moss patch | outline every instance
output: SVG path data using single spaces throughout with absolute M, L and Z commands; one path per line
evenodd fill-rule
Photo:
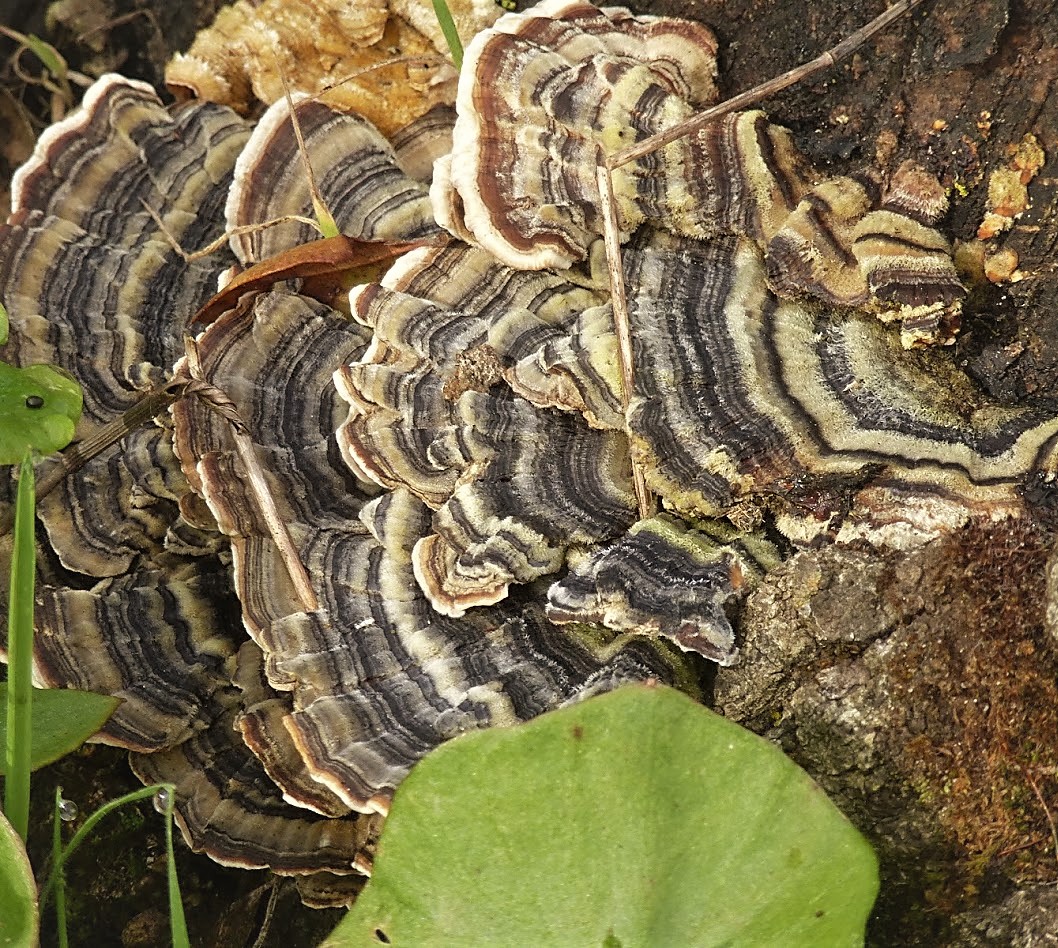
M 999 872 L 1019 883 L 1058 881 L 1054 818 L 1058 791 L 1058 654 L 1043 626 L 1045 570 L 1051 542 L 1030 526 L 1022 524 L 995 529 L 969 529 L 938 545 L 919 560 L 922 573 L 918 587 L 933 594 L 923 597 L 922 621 L 912 621 L 900 659 L 890 674 L 917 732 L 902 748 L 908 781 L 961 851 L 952 875 L 936 884 L 926 895 L 937 909 L 950 910 L 974 895 L 987 873 Z

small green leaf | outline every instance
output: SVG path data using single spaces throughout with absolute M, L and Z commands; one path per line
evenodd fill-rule
M 121 699 L 89 692 L 64 689 L 34 689 L 32 699 L 32 729 L 31 768 L 36 770 L 75 750 L 103 726 L 120 703 Z M 7 683 L 0 683 L 0 775 L 2 775 L 6 751 L 6 701 Z
M 30 34 L 25 37 L 25 44 L 54 76 L 61 79 L 67 76 L 67 63 L 54 47 L 35 35 Z
M 468 734 L 427 755 L 399 788 L 379 847 L 373 877 L 327 946 L 365 945 L 704 946 L 781 945 L 785 948 L 862 945 L 866 920 L 878 888 L 877 863 L 871 848 L 810 779 L 777 748 L 669 688 L 629 687 L 543 716 L 522 727 Z
M 340 231 L 333 217 L 330 212 L 314 193 L 312 200 L 314 211 L 320 230 L 322 237 L 327 238 L 335 237 L 339 236 Z
M 0 362 L 0 464 L 18 464 L 30 451 L 46 455 L 65 447 L 73 438 L 76 423 L 81 414 L 83 402 L 80 386 L 62 370 L 50 365 L 35 365 L 19 368 Z
M 30 863 L 21 839 L 4 816 L 0 813 L 0 946 L 29 946 L 37 944 L 39 920 L 36 888 Z
M 9 328 L 8 325 L 8 315 L 5 307 L 0 302 L 0 345 L 4 345 L 7 341 Z

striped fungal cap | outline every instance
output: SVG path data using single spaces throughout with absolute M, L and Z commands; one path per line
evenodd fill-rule
M 201 102 L 167 111 L 147 87 L 112 76 L 97 82 L 80 112 L 49 131 L 15 182 L 16 210 L 0 232 L 0 294 L 12 318 L 8 360 L 57 362 L 84 384 L 87 424 L 110 422 L 152 387 L 172 381 L 197 391 L 71 474 L 38 508 L 44 527 L 36 669 L 43 683 L 117 693 L 126 700 L 98 738 L 127 748 L 142 779 L 176 783 L 180 823 L 191 844 L 222 862 L 298 875 L 313 905 L 352 898 L 397 784 L 431 748 L 466 730 L 514 723 L 625 682 L 659 678 L 693 691 L 701 667 L 685 651 L 728 664 L 736 658 L 735 607 L 791 544 L 857 540 L 908 548 L 973 519 L 1020 516 L 1025 485 L 1055 477 L 1058 417 L 992 404 L 934 343 L 955 332 L 962 293 L 938 221 L 944 193 L 917 167 L 902 166 L 887 181 L 820 176 L 760 111 L 736 114 L 620 172 L 618 189 L 636 370 L 633 391 L 623 393 L 592 172 L 601 155 L 674 123 L 713 98 L 714 39 L 701 26 L 548 0 L 527 15 L 506 17 L 470 45 L 455 125 L 444 105 L 384 136 L 361 117 L 310 99 L 295 106 L 322 197 L 342 231 L 355 239 L 431 240 L 355 287 L 346 301 L 297 279 L 253 290 L 217 316 L 185 357 L 184 328 L 229 266 L 271 259 L 312 236 L 289 216 L 313 215 L 285 102 L 252 127 L 226 107 Z M 665 511 L 637 523 L 633 460 Z M 233 249 L 191 262 L 173 248 L 206 245 L 227 226 Z M 473 83 L 486 64 L 497 81 Z M 264 231 L 245 227 L 287 217 Z
M 558 705 L 638 679 L 693 682 L 674 653 L 637 638 L 570 634 L 546 621 L 539 589 L 459 619 L 437 615 L 413 578 L 412 547 L 427 530 L 431 508 L 405 488 L 383 495 L 347 465 L 335 435 L 349 414 L 331 378 L 374 345 L 371 329 L 311 297 L 278 287 L 244 302 L 212 323 L 195 347 L 203 376 L 224 390 L 245 422 L 277 510 L 313 583 L 316 608 L 306 608 L 252 490 L 228 422 L 192 398 L 76 471 L 40 505 L 50 544 L 43 551 L 36 670 L 43 683 L 117 693 L 126 700 L 98 738 L 132 750 L 133 768 L 144 780 L 176 783 L 179 820 L 191 845 L 228 864 L 316 877 L 302 889 L 313 904 L 348 900 L 361 883 L 349 880 L 368 870 L 380 822 L 396 784 L 427 750 L 465 730 L 525 720 Z M 190 373 L 181 358 L 184 323 L 209 295 L 231 258 L 223 253 L 198 263 L 184 261 L 137 199 L 142 193 L 170 233 L 193 248 L 223 229 L 225 204 L 236 215 L 312 214 L 308 193 L 289 177 L 290 133 L 273 119 L 253 132 L 233 112 L 206 103 L 165 111 L 151 89 L 109 76 L 92 88 L 82 111 L 51 131 L 19 179 L 20 208 L 0 233 L 0 294 L 9 304 L 14 359 L 57 361 L 81 380 L 96 424 L 130 407 L 148 386 Z M 444 113 L 432 112 L 389 144 L 361 120 L 308 102 L 300 119 L 325 199 L 342 228 L 360 237 L 414 237 L 435 234 L 424 189 L 400 167 L 421 168 L 447 130 Z M 305 239 L 296 226 L 232 241 L 246 262 Z M 60 266 L 78 277 L 76 297 L 56 275 Z M 519 299 L 529 306 L 538 291 L 527 286 Z
M 627 146 L 672 127 L 715 99 L 715 39 L 706 28 L 680 20 L 629 16 L 626 11 L 601 10 L 577 0 L 545 0 L 526 15 L 508 15 L 470 44 L 460 79 L 452 153 L 431 189 L 437 219 L 457 237 L 479 244 L 509 266 L 526 269 L 563 268 L 586 257 L 603 230 L 596 173 L 599 162 Z M 953 341 L 963 294 L 946 239 L 929 227 L 946 208 L 935 181 L 904 168 L 879 204 L 878 188 L 870 180 L 826 179 L 798 154 L 789 133 L 755 112 L 735 113 L 613 172 L 619 224 L 626 237 L 646 222 L 677 234 L 702 239 L 728 234 L 750 237 L 764 248 L 773 288 L 782 294 L 811 296 L 834 305 L 866 307 L 903 324 L 905 346 Z
M 358 115 L 340 112 L 300 94 L 294 97 L 297 119 L 306 150 L 312 157 L 312 173 L 324 193 L 343 196 L 335 222 L 340 232 L 371 240 L 415 239 L 440 233 L 430 206 L 427 186 L 414 179 L 428 180 L 433 161 L 450 150 L 452 114 L 449 106 L 438 106 L 401 130 L 402 136 L 392 146 L 373 125 Z M 311 191 L 291 118 L 287 99 L 279 99 L 261 117 L 236 163 L 226 206 L 226 224 L 233 235 L 231 244 L 241 264 L 250 265 L 320 236 L 309 224 L 292 219 L 312 207 Z M 363 203 L 349 198 L 362 192 L 366 181 L 371 181 L 372 201 Z M 258 222 L 290 220 L 263 230 L 252 226 Z

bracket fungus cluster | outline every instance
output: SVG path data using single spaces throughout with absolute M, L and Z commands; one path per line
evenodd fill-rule
M 564 268 L 585 257 L 603 229 L 596 168 L 619 149 L 668 130 L 715 100 L 716 40 L 704 26 L 671 19 L 640 18 L 574 1 L 542 3 L 524 16 L 503 18 L 494 29 L 480 33 L 467 49 L 464 71 L 475 79 L 461 82 L 451 159 L 442 160 L 433 193 L 440 218 L 453 233 L 482 245 L 510 267 Z M 787 130 L 770 125 L 762 112 L 735 113 L 613 172 L 619 226 L 626 237 L 645 222 L 678 235 L 707 240 L 724 233 L 747 237 L 762 247 L 772 288 L 783 295 L 808 295 L 837 306 L 873 307 L 884 319 L 901 321 L 906 345 L 950 341 L 957 326 L 962 292 L 946 241 L 932 226 L 948 207 L 942 189 L 914 167 L 901 168 L 885 190 L 870 178 L 825 178 L 799 155 Z
M 80 112 L 48 131 L 15 182 L 14 212 L 0 232 L 0 294 L 11 315 L 13 360 L 58 363 L 84 384 L 87 421 L 102 426 L 124 412 L 156 417 L 68 474 L 41 505 L 43 565 L 36 667 L 41 683 L 111 692 L 126 700 L 98 738 L 128 748 L 141 778 L 176 783 L 180 823 L 191 844 L 223 862 L 300 876 L 309 902 L 348 900 L 364 871 L 395 786 L 428 750 L 466 730 L 511 724 L 630 680 L 661 679 L 694 689 L 696 653 L 725 664 L 737 655 L 730 609 L 793 543 L 858 540 L 907 547 L 975 518 L 1019 516 L 1026 483 L 1055 476 L 1058 417 L 988 403 L 939 346 L 956 331 L 962 294 L 945 239 L 933 226 L 945 206 L 935 181 L 908 165 L 889 179 L 824 177 L 797 153 L 790 134 L 754 112 L 736 114 L 614 172 L 636 372 L 629 392 L 621 375 L 595 168 L 618 148 L 669 127 L 714 98 L 715 40 L 703 26 L 548 0 L 526 15 L 507 15 L 469 44 L 455 111 L 433 102 L 398 129 L 378 129 L 340 103 L 300 100 L 294 106 L 320 195 L 343 234 L 358 240 L 418 242 L 379 279 L 355 285 L 346 303 L 298 278 L 234 296 L 190 344 L 184 330 L 228 267 L 263 263 L 306 241 L 314 197 L 301 171 L 288 103 L 280 100 L 255 126 L 226 106 L 194 101 L 167 110 L 147 86 L 112 76 L 97 82 Z M 633 464 L 665 511 L 638 521 Z M 176 249 L 200 247 L 227 228 L 232 249 L 194 261 Z

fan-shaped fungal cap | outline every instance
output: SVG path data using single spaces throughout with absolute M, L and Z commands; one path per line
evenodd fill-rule
M 458 204 L 440 183 L 432 194 L 440 219 L 452 218 L 462 203 L 462 226 L 505 264 L 525 268 L 565 267 L 586 255 L 588 244 L 601 232 L 595 171 L 602 154 L 691 115 L 689 100 L 712 100 L 716 43 L 708 29 L 685 21 L 632 17 L 622 10 L 611 15 L 585 3 L 547 1 L 525 16 L 504 16 L 493 30 L 480 33 L 467 49 L 460 83 L 450 176 Z M 616 188 L 622 200 L 623 226 L 631 230 L 645 217 L 635 203 L 636 183 L 628 174 Z
M 181 319 L 213 292 L 221 262 L 184 263 L 172 242 L 193 251 L 219 234 L 217 212 L 223 205 L 234 163 L 250 132 L 245 123 L 228 110 L 207 103 L 168 113 L 150 87 L 117 76 L 104 76 L 87 91 L 82 108 L 43 134 L 31 160 L 17 172 L 14 184 L 15 213 L 0 231 L 0 295 L 9 313 L 23 362 L 54 362 L 72 373 L 84 387 L 86 421 L 105 422 L 128 407 L 137 391 L 161 380 L 181 349 Z M 89 353 L 82 342 L 90 337 L 94 346 Z
M 712 76 L 716 49 L 711 33 L 681 21 L 632 16 L 627 11 L 549 0 L 524 17 L 506 17 L 471 43 L 461 77 L 452 156 L 440 162 L 431 193 L 436 218 L 455 235 L 478 243 L 509 265 L 522 268 L 562 268 L 585 257 L 603 229 L 596 169 L 615 152 L 692 116 L 695 106 L 713 95 L 711 81 L 697 86 L 695 77 Z M 962 294 L 947 241 L 919 221 L 934 222 L 941 209 L 935 181 L 907 167 L 897 172 L 882 209 L 871 214 L 878 196 L 848 177 L 828 181 L 799 155 L 787 131 L 768 124 L 762 112 L 732 114 L 635 162 L 611 169 L 619 225 L 626 238 L 644 221 L 681 235 L 702 238 L 725 233 L 749 237 L 767 247 L 769 277 L 783 295 L 812 295 L 837 305 L 875 305 L 883 317 L 908 323 L 907 345 L 952 340 Z
M 37 678 L 50 687 L 73 687 L 104 692 L 125 699 L 100 733 L 105 742 L 147 752 L 174 745 L 200 730 L 217 712 L 217 695 L 230 686 L 235 654 L 242 636 L 227 577 L 214 558 L 165 570 L 141 571 L 97 584 L 92 589 L 75 589 L 44 585 L 40 592 L 40 629 L 35 641 L 34 661 Z
M 502 266 L 482 250 L 456 246 L 409 253 L 388 272 L 383 284 L 353 290 L 350 303 L 354 318 L 373 329 L 373 342 L 360 359 L 341 370 L 334 379 L 339 392 L 351 405 L 349 419 L 339 428 L 338 438 L 350 467 L 360 476 L 386 487 L 405 486 L 434 508 L 444 504 L 467 469 L 491 458 L 495 440 L 508 441 L 533 422 L 530 409 L 492 391 L 507 363 L 529 352 L 547 338 L 559 338 L 581 309 L 599 304 L 603 293 L 554 274 L 518 272 Z M 491 418 L 486 406 L 497 404 Z
M 793 497 L 819 477 L 818 487 L 842 478 L 863 479 L 879 464 L 885 475 L 936 498 L 961 498 L 969 508 L 1018 508 L 1016 484 L 1031 473 L 1055 468 L 1052 440 L 1058 421 L 1037 412 L 990 406 L 941 353 L 906 353 L 883 326 L 862 315 L 828 318 L 792 303 L 778 303 L 762 286 L 759 254 L 746 243 L 714 242 L 711 246 L 655 239 L 629 254 L 627 280 L 640 289 L 629 303 L 645 349 L 628 422 L 659 482 L 680 506 L 697 494 L 707 511 L 714 498 L 775 490 Z M 675 385 L 656 382 L 673 378 Z
M 936 225 L 947 211 L 949 205 L 947 192 L 935 177 L 915 162 L 908 160 L 901 164 L 893 174 L 882 198 L 882 209 L 900 213 L 926 226 Z
M 891 536 L 897 520 L 907 527 L 902 544 L 917 530 L 922 538 L 963 521 L 970 510 L 997 517 L 1021 510 L 1017 486 L 1037 471 L 1049 477 L 1057 464 L 1052 443 L 1058 421 L 1039 411 L 1005 409 L 988 403 L 941 353 L 905 352 L 891 332 L 866 314 L 832 315 L 777 298 L 768 291 L 761 253 L 751 241 L 719 238 L 706 243 L 643 230 L 624 251 L 630 318 L 636 345 L 636 376 L 627 418 L 633 449 L 652 489 L 678 510 L 715 517 L 745 500 L 789 509 L 782 528 L 801 540 L 842 525 L 833 521 L 844 488 L 874 481 L 903 486 L 905 501 L 886 511 L 867 495 L 858 533 L 869 533 L 872 521 Z M 599 391 L 616 383 L 616 373 L 592 371 L 616 359 L 613 334 L 596 332 L 600 314 L 587 310 L 573 327 L 566 343 L 550 341 L 507 373 L 513 386 L 539 403 L 588 410 L 590 404 L 597 423 L 620 425 L 618 391 Z
M 413 239 L 437 233 L 426 187 L 407 177 L 391 144 L 365 119 L 338 111 L 326 104 L 298 97 L 296 116 L 320 196 L 341 232 L 364 240 Z M 319 235 L 309 225 L 292 221 L 263 229 L 251 226 L 295 215 L 310 218 L 314 215 L 312 195 L 286 98 L 276 101 L 262 117 L 236 163 L 234 182 L 227 197 L 226 216 L 232 235 L 232 247 L 245 265 L 263 260 L 281 250 L 315 239 Z M 446 136 L 433 112 L 402 130 L 401 141 L 408 152 L 417 147 L 436 148 L 436 144 L 417 142 L 425 136 L 443 144 Z
M 375 816 L 358 814 L 339 818 L 326 817 L 289 805 L 242 741 L 236 728 L 234 707 L 214 717 L 205 729 L 171 750 L 131 757 L 132 768 L 145 784 L 168 782 L 176 785 L 177 821 L 194 850 L 206 853 L 224 865 L 255 869 L 267 867 L 278 873 L 296 875 L 325 871 L 344 874 L 367 872 L 382 822 Z
M 269 777 L 282 792 L 283 799 L 295 806 L 310 810 L 327 817 L 340 817 L 349 813 L 349 808 L 324 786 L 312 778 L 284 722 L 293 709 L 290 694 L 276 691 L 267 682 L 264 654 L 254 642 L 244 642 L 237 656 L 237 669 L 232 681 L 243 691 L 236 717 L 236 726 L 244 743 L 261 763 Z
M 723 665 L 732 664 L 737 656 L 734 633 L 724 607 L 745 595 L 767 569 L 774 567 L 781 560 L 775 548 L 763 537 L 739 536 L 715 524 L 716 535 L 690 527 L 668 514 L 637 522 L 619 542 L 591 554 L 549 590 L 546 614 L 553 623 L 596 622 L 615 630 L 670 638 L 682 649 L 698 653 Z
M 362 515 L 370 533 L 335 550 L 330 561 L 336 572 L 326 609 L 313 614 L 294 614 L 272 626 L 272 638 L 283 643 L 283 656 L 276 659 L 276 672 L 294 682 L 295 711 L 287 725 L 314 775 L 356 809 L 386 811 L 394 787 L 418 759 L 436 745 L 467 730 L 514 723 L 561 704 L 633 680 L 655 677 L 671 680 L 676 670 L 664 653 L 632 642 L 595 643 L 565 634 L 546 621 L 532 598 L 514 597 L 502 605 L 474 610 L 458 621 L 437 615 L 415 583 L 411 566 L 412 543 L 428 528 L 430 511 L 404 491 L 393 492 L 366 506 Z
M 562 336 L 582 305 L 597 304 L 600 294 L 553 274 L 516 272 L 495 263 L 479 250 L 456 247 L 446 251 L 423 253 L 401 262 L 385 281 L 403 287 L 402 293 L 377 285 L 354 291 L 350 304 L 355 318 L 374 328 L 374 341 L 361 359 L 340 371 L 335 383 L 353 407 L 338 436 L 354 471 L 387 487 L 405 486 L 437 510 L 432 532 L 415 546 L 414 561 L 417 578 L 437 610 L 452 617 L 503 598 L 512 582 L 523 583 L 560 568 L 567 547 L 613 537 L 630 522 L 632 501 L 626 443 L 613 432 L 593 431 L 577 418 L 539 412 L 501 385 L 504 367 L 534 344 Z M 440 273 L 447 275 L 443 291 L 446 308 L 412 295 L 412 291 L 432 297 Z
M 430 510 L 402 490 L 361 508 L 364 497 L 324 439 L 341 417 L 328 385 L 332 372 L 362 348 L 363 328 L 295 295 L 275 291 L 259 298 L 254 308 L 230 312 L 209 327 L 198 342 L 203 376 L 229 392 L 253 435 L 278 511 L 313 582 L 318 608 L 306 608 L 293 590 L 282 557 L 245 486 L 246 476 L 221 425 L 196 406 L 176 406 L 178 451 L 233 545 L 235 578 L 246 626 L 264 650 L 268 683 L 290 693 L 294 706 L 282 719 L 312 777 L 353 809 L 384 811 L 394 787 L 416 760 L 438 743 L 468 728 L 514 722 L 584 692 L 631 678 L 671 675 L 665 656 L 640 650 L 596 653 L 549 628 L 539 613 L 512 606 L 500 612 L 478 611 L 460 623 L 439 617 L 413 579 L 412 549 L 431 529 Z M 401 323 L 424 350 L 443 352 L 446 339 L 426 320 Z M 282 749 L 251 739 L 271 769 L 277 766 Z M 308 798 L 284 777 L 287 796 L 308 802 Z
M 570 545 L 591 545 L 610 538 L 632 522 L 634 506 L 626 441 L 614 432 L 596 431 L 574 416 L 550 417 L 536 412 L 526 414 L 519 436 L 504 444 L 474 480 L 460 485 L 433 518 L 433 533 L 418 542 L 413 553 L 416 578 L 437 611 L 457 617 L 473 606 L 494 603 L 506 596 L 510 583 L 524 583 L 559 570 Z
M 307 541 L 317 530 L 345 530 L 355 519 L 364 497 L 342 466 L 334 464 L 336 453 L 327 439 L 342 417 L 342 406 L 329 382 L 333 371 L 365 346 L 367 333 L 323 305 L 293 293 L 276 291 L 258 296 L 252 307 L 233 310 L 212 324 L 197 343 L 203 378 L 223 390 L 245 422 L 270 493 L 275 515 L 298 542 Z M 226 420 L 199 401 L 186 400 L 173 406 L 176 450 L 191 484 L 203 495 L 221 530 L 233 541 L 235 583 L 249 631 L 257 636 L 272 618 L 305 607 L 288 577 L 281 550 L 275 546 L 273 526 L 257 495 Z M 321 587 L 327 572 L 309 570 Z M 263 572 L 270 561 L 273 572 Z

